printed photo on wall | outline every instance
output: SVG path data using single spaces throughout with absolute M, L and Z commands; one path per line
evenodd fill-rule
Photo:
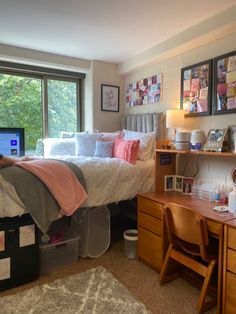
M 162 90 L 162 74 L 157 74 L 152 76 L 130 83 L 126 86 L 126 105 L 127 107 L 131 107 L 139 105 L 143 105 L 151 103 L 160 102 L 161 98 Z
M 164 179 L 164 190 L 166 191 L 170 191 L 174 190 L 175 186 L 175 176 L 173 175 L 167 175 L 169 176 L 165 176 Z
M 184 177 L 183 179 L 183 183 L 182 192 L 184 194 L 189 194 L 189 195 L 193 194 L 193 186 L 195 182 L 195 179 L 193 178 L 188 177 Z

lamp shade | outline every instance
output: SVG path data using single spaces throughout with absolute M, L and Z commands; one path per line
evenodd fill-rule
M 168 109 L 166 112 L 166 127 L 169 128 L 179 128 L 184 127 L 184 120 L 185 110 L 177 109 Z

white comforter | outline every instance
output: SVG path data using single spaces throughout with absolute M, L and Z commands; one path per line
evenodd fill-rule
M 116 158 L 78 157 L 68 156 L 53 156 L 52 159 L 63 159 L 74 163 L 80 167 L 84 175 L 87 187 L 88 199 L 83 203 L 81 207 L 94 207 L 133 198 L 139 193 L 150 191 L 154 190 L 154 173 L 155 161 L 154 159 L 145 161 L 137 161 L 134 166 L 126 161 L 120 160 Z M 21 203 L 15 194 L 8 187 L 8 197 L 4 196 L 4 189 L 6 189 L 6 184 L 4 187 L 4 182 L 0 179 L 0 198 L 1 202 L 0 207 L 0 217 L 9 216 L 14 216 L 22 213 L 23 207 L 22 209 Z M 11 214 L 7 213 L 7 208 L 11 208 Z M 16 201 L 17 206 L 13 206 L 14 201 Z M 11 204 L 8 203 L 10 200 Z

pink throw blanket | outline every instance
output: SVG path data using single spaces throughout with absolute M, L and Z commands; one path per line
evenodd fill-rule
M 52 160 L 33 160 L 29 161 L 24 161 L 16 162 L 15 165 L 23 168 L 27 170 L 33 174 L 41 180 L 48 188 L 58 203 L 64 215 L 69 216 L 73 214 L 87 198 L 87 194 L 86 192 L 76 177 L 72 170 L 62 163 Z

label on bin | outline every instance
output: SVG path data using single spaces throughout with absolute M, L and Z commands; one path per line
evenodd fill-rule
M 0 231 L 0 252 L 5 250 L 5 232 L 4 231 Z
M 22 247 L 35 244 L 35 225 L 29 225 L 25 226 L 21 226 L 20 228 L 19 241 L 19 246 Z
M 10 277 L 10 257 L 7 258 L 1 259 L 0 260 L 0 280 L 2 280 L 9 279 Z

